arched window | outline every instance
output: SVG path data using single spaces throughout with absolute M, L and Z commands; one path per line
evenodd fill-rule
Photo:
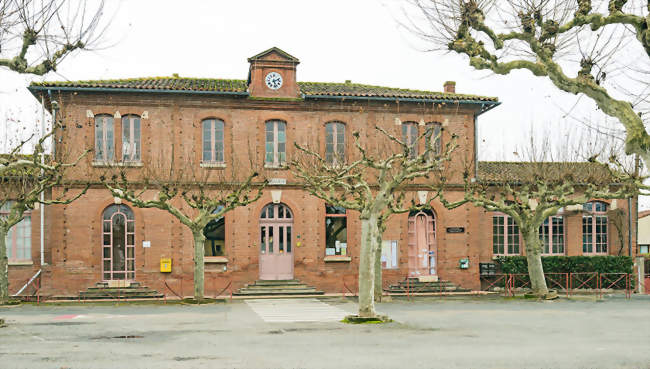
M 265 165 L 273 167 L 279 167 L 285 165 L 286 161 L 286 122 L 278 120 L 270 120 L 265 123 Z
M 102 256 L 103 276 L 104 280 L 135 280 L 135 221 L 133 212 L 128 206 L 121 204 L 116 204 L 108 206 L 104 211 L 102 217 Z
M 412 158 L 418 155 L 418 145 L 417 141 L 418 135 L 418 124 L 415 122 L 403 122 L 402 125 L 402 141 L 412 148 L 409 157 Z
M 583 204 L 583 211 L 582 225 L 583 237 L 583 254 L 607 254 L 608 250 L 608 229 L 607 204 L 600 201 L 594 201 Z
M 139 162 L 141 159 L 141 126 L 140 117 L 136 115 L 126 115 L 122 117 L 122 162 Z
M 326 162 L 333 165 L 345 162 L 345 125 L 340 122 L 330 122 L 325 125 L 326 139 Z
M 217 119 L 206 119 L 202 121 L 203 143 L 203 150 L 202 163 L 208 163 L 221 164 L 225 162 L 224 155 L 224 121 Z
M 112 162 L 114 159 L 114 121 L 112 115 L 103 114 L 95 115 L 95 161 L 104 162 Z

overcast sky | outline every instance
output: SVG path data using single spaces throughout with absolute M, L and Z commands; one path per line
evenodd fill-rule
M 423 52 L 424 45 L 398 25 L 403 2 L 390 0 L 268 1 L 152 1 L 110 1 L 108 12 L 115 15 L 107 34 L 109 49 L 76 53 L 61 64 L 56 72 L 37 78 L 20 76 L 0 69 L 0 118 L 20 116 L 23 121 L 39 119 L 39 107 L 25 88 L 31 80 L 77 80 L 169 76 L 174 73 L 188 77 L 246 79 L 248 69 L 247 58 L 275 45 L 299 59 L 298 81 L 343 82 L 348 79 L 358 83 L 435 91 L 442 91 L 443 81 L 456 80 L 456 92 L 498 97 L 502 104 L 479 118 L 479 154 L 481 160 L 520 160 L 514 153 L 528 138 L 531 131 L 549 133 L 557 139 L 581 124 L 570 117 L 565 117 L 567 111 L 596 120 L 605 118 L 589 100 L 560 92 L 545 79 L 533 76 L 527 72 L 516 72 L 504 77 L 472 70 L 465 57 L 453 53 Z M 0 128 L 0 142 L 16 130 L 4 124 Z

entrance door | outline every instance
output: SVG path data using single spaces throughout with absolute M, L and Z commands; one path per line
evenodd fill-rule
M 437 275 L 436 267 L 437 253 L 437 248 L 435 228 L 435 217 L 432 213 L 422 211 L 415 213 L 411 213 L 408 222 L 408 254 L 409 276 L 414 277 L 432 275 Z
M 292 247 L 292 228 L 293 220 L 291 211 L 285 204 L 269 204 L 263 208 L 260 218 L 260 249 L 259 264 L 260 280 L 284 280 L 293 279 L 293 271 L 294 265 Z
M 135 280 L 135 232 L 134 216 L 132 210 L 125 205 L 111 205 L 104 211 L 102 219 L 102 250 L 103 280 Z

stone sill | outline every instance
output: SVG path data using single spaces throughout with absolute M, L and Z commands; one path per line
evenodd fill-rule
M 201 168 L 226 168 L 226 164 L 224 163 L 213 163 L 204 162 L 200 163 L 200 165 Z
M 351 257 L 347 256 L 325 256 L 324 261 L 327 262 L 349 262 L 351 261 Z
M 143 163 L 141 162 L 99 162 L 93 161 L 92 164 L 93 167 L 143 167 Z
M 28 266 L 33 265 L 33 261 L 29 260 L 9 260 L 8 263 L 9 266 Z
M 223 256 L 216 256 L 214 257 L 204 257 L 204 264 L 221 264 L 228 263 L 228 258 Z
M 286 170 L 288 169 L 288 165 L 284 164 L 280 165 L 269 164 L 265 164 L 264 167 L 265 169 L 282 170 Z

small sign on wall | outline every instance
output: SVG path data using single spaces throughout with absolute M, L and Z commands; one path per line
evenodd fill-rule
M 143 241 L 142 246 L 144 248 L 150 248 L 151 244 L 150 241 Z
M 465 228 L 463 227 L 447 227 L 446 229 L 447 233 L 463 233 L 465 232 Z

